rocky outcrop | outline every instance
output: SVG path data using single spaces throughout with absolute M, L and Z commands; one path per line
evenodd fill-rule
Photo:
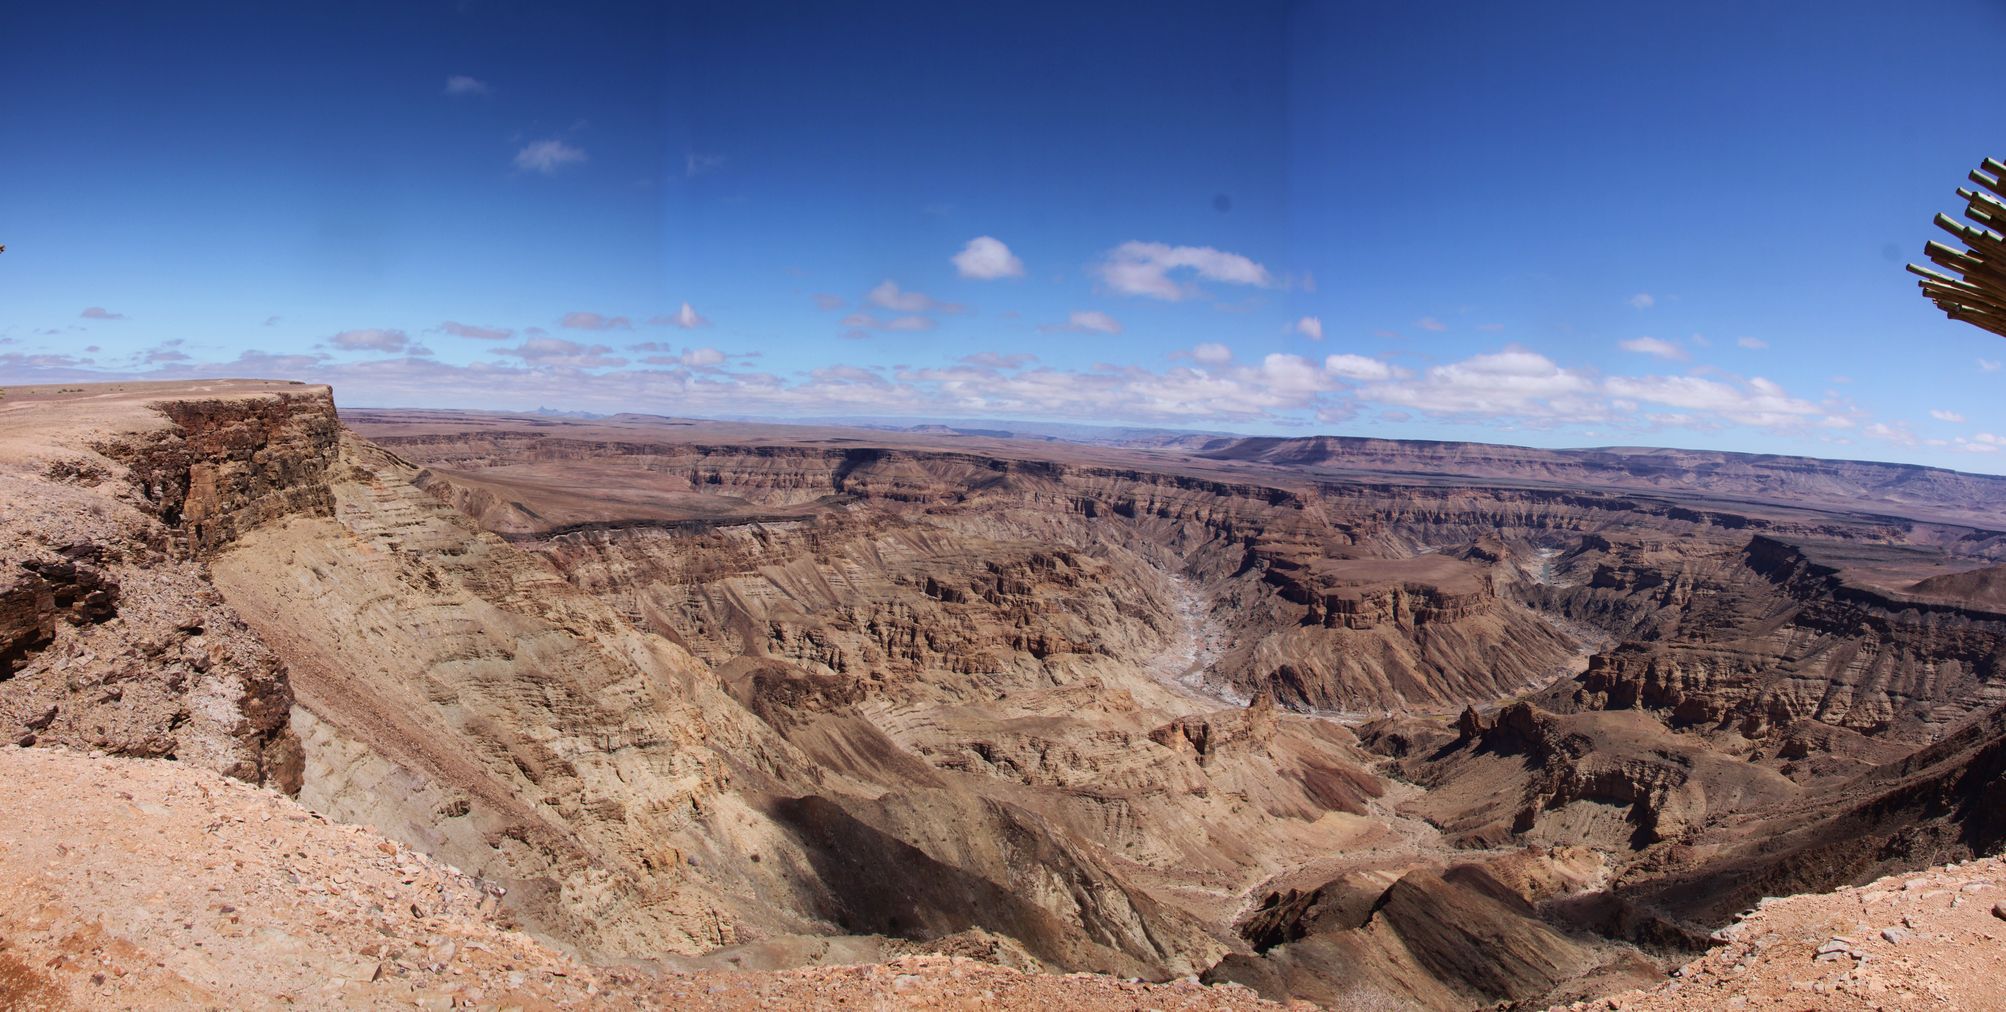
M 125 464 L 129 479 L 158 518 L 171 532 L 172 544 L 184 553 L 201 557 L 230 543 L 240 532 L 285 516 L 328 514 L 333 509 L 328 483 L 340 427 L 330 390 L 320 389 L 255 398 L 160 401 L 155 407 L 171 421 L 170 426 L 122 436 L 103 443 L 98 450 Z
M 1512 823 L 1514 832 L 1529 831 L 1543 812 L 1585 800 L 1628 807 L 1640 845 L 1676 838 L 1690 829 L 1705 813 L 1705 794 L 1675 758 L 1614 756 L 1603 753 L 1589 736 L 1567 733 L 1551 715 L 1543 714 L 1529 703 L 1518 703 L 1501 710 L 1494 725 L 1477 739 L 1478 747 L 1499 753 L 1525 755 L 1530 767 L 1538 771 Z
M 2006 616 L 1979 607 L 1913 599 L 1845 578 L 1836 565 L 1816 561 L 1799 545 L 1757 536 L 1731 552 L 1728 545 L 1696 543 L 1679 552 L 1599 551 L 1592 580 L 1555 597 L 1557 607 L 1585 621 L 1603 621 L 1632 639 L 1593 658 L 1567 705 L 1615 709 L 1644 708 L 1662 712 L 1674 725 L 1729 730 L 1756 739 L 1800 721 L 1814 720 L 1859 732 L 1916 741 L 1943 723 L 2006 699 Z M 1864 566 L 1905 564 L 1903 556 L 1848 549 Z
M 327 473 L 338 423 L 328 391 L 285 384 L 225 384 L 183 397 L 176 390 L 139 388 L 21 406 L 0 422 L 0 455 L 19 454 L 0 476 L 0 493 L 10 505 L 0 518 L 0 734 L 10 743 L 82 747 L 121 755 L 171 758 L 203 765 L 240 779 L 296 790 L 301 759 L 287 720 L 293 698 L 284 665 L 223 601 L 209 581 L 207 562 L 217 548 L 258 524 L 328 509 Z
M 1581 941 L 1550 923 L 1525 895 L 1501 882 L 1482 864 L 1462 864 L 1443 869 L 1413 870 L 1391 879 L 1351 875 L 1306 892 L 1273 893 L 1241 927 L 1260 953 L 1231 955 L 1206 973 L 1204 980 L 1241 982 L 1274 1000 L 1306 1000 L 1331 1007 L 1392 1007 L 1464 1009 L 1502 1001 L 1534 1008 L 1565 994 L 1561 987 L 1590 973 L 1635 984 L 1655 978 L 1655 968 L 1630 949 Z

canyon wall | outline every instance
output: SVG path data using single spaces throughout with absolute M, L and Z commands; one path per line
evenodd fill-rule
M 246 628 L 208 579 L 208 562 L 240 533 L 279 517 L 329 512 L 328 477 L 340 423 L 326 388 L 228 383 L 162 402 L 140 390 L 45 412 L 18 400 L 0 421 L 0 452 L 10 465 L 0 477 L 0 545 L 0 730 L 14 743 L 73 746 L 124 755 L 175 758 L 290 791 L 299 788 L 300 755 L 286 717 L 293 701 L 284 662 Z
M 1624 458 L 1607 488 L 1559 487 L 1535 479 L 1392 472 L 1395 457 L 1498 470 L 1512 454 L 1258 443 L 1200 453 L 629 420 L 595 423 L 400 414 L 345 429 L 324 389 L 226 382 L 200 389 L 72 391 L 1 405 L 0 728 L 15 743 L 176 759 L 295 792 L 303 804 L 454 864 L 502 917 L 589 956 L 768 966 L 909 952 L 975 952 L 1023 966 L 1242 981 L 1270 996 L 1458 1008 L 1561 1000 L 1646 981 L 1760 889 L 1812 888 L 1995 847 L 2003 618 L 1995 575 L 2006 533 L 1957 522 L 1946 477 L 1912 517 L 1882 511 L 1906 484 L 1879 471 Z M 1730 498 L 1676 478 L 1690 464 L 1750 495 L 1862 484 L 1877 500 L 1863 511 Z

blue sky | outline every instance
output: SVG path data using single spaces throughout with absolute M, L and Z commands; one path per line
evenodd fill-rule
M 1904 274 L 1969 168 L 2006 150 L 2006 110 L 1948 88 L 1987 41 L 2006 39 L 2006 7 L 1948 2 L 1922 15 L 1883 4 L 1487 5 L 1090 3 L 1013 5 L 705 3 L 629 6 L 466 2 L 455 4 L 5 5 L 0 26 L 0 383 L 136 375 L 273 375 L 333 382 L 344 405 L 538 407 L 696 415 L 1033 418 L 1291 434 L 1312 432 L 1568 445 L 1653 444 L 1912 461 L 2006 471 L 2006 342 L 1939 316 Z

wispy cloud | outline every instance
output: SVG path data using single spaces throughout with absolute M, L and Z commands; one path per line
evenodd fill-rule
M 721 154 L 691 151 L 685 154 L 685 178 L 693 178 L 722 169 L 727 163 L 727 157 Z
M 1432 367 L 1416 380 L 1376 384 L 1366 389 L 1366 396 L 1375 401 L 1439 415 L 1474 415 L 1546 420 L 1602 421 L 1611 413 L 1590 376 L 1562 367 L 1536 352 L 1520 348 L 1510 348 L 1500 352 L 1480 354 L 1461 361 Z
M 1669 360 L 1683 360 L 1687 358 L 1687 352 L 1673 343 L 1653 337 L 1641 336 L 1620 342 L 1620 348 L 1635 353 L 1648 355 Z
M 1913 432 L 1903 423 L 1892 424 L 1876 422 L 1867 426 L 1862 430 L 1866 435 L 1904 446 L 1915 446 L 1919 441 Z
M 589 311 L 574 311 L 565 314 L 559 321 L 560 326 L 569 329 L 600 331 L 614 329 L 631 329 L 631 320 L 625 316 L 611 316 Z
M 453 75 L 448 77 L 444 89 L 444 94 L 455 97 L 483 96 L 491 93 L 487 83 L 467 75 Z
M 554 175 L 565 166 L 584 162 L 589 159 L 585 151 L 558 139 L 547 139 L 533 142 L 519 150 L 513 159 L 517 169 L 548 175 Z
M 1209 342 L 1199 344 L 1192 349 L 1190 354 L 1193 359 L 1205 365 L 1220 365 L 1231 361 L 1232 353 L 1229 347 L 1222 343 Z
M 695 311 L 689 302 L 683 302 L 676 313 L 659 315 L 649 319 L 649 324 L 673 326 L 685 329 L 692 329 L 709 325 L 710 321 Z
M 1108 334 L 1120 334 L 1124 328 L 1120 322 L 1104 312 L 1088 310 L 1070 312 L 1067 322 L 1060 324 L 1049 324 L 1039 328 L 1044 331 L 1090 332 Z
M 1798 397 L 1771 380 L 1726 375 L 1600 375 L 1517 345 L 1411 370 L 1364 354 L 1342 352 L 1317 358 L 1279 352 L 1238 357 L 1222 342 L 1203 342 L 1157 366 L 1098 363 L 1077 368 L 1050 367 L 1016 350 L 965 353 L 940 367 L 834 364 L 780 375 L 755 368 L 757 353 L 641 342 L 619 353 L 606 344 L 569 340 L 528 328 L 469 363 L 439 361 L 399 330 L 345 330 L 325 340 L 325 354 L 241 356 L 230 362 L 201 361 L 185 347 L 166 342 L 110 368 L 73 355 L 0 350 L 0 371 L 18 381 L 126 377 L 174 378 L 225 373 L 283 376 L 334 383 L 357 400 L 454 406 L 552 403 L 597 410 L 634 410 L 670 402 L 688 413 L 802 415 L 870 412 L 941 416 L 1118 419 L 1176 424 L 1259 423 L 1287 428 L 1341 423 L 1367 413 L 1377 419 L 1428 417 L 1438 422 L 1486 426 L 1488 430 L 1580 426 L 1591 434 L 1742 426 L 1825 439 L 1858 438 L 1924 446 L 1908 425 L 1878 422 L 1828 390 L 1821 401 Z M 843 320 L 861 333 L 928 328 L 935 321 L 920 313 L 865 312 Z M 1938 441 L 1947 450 L 2000 445 L 1973 435 Z M 620 329 L 613 318 L 594 313 L 602 331 Z
M 1425 316 L 1415 321 L 1415 326 L 1423 330 L 1434 332 L 1443 332 L 1447 330 L 1447 325 L 1434 316 Z
M 1935 420 L 1948 423 L 1962 423 L 1966 421 L 1966 417 L 1960 413 L 1945 409 L 1932 409 L 1927 413 Z
M 930 317 L 912 313 L 887 318 L 866 312 L 857 312 L 848 315 L 842 319 L 841 326 L 848 328 L 845 337 L 858 338 L 868 336 L 869 331 L 916 332 L 931 330 L 936 326 L 936 321 Z
M 990 280 L 1023 276 L 1024 264 L 1004 243 L 994 237 L 983 235 L 970 240 L 951 260 L 961 277 L 983 280 Z
M 1732 383 L 1691 376 L 1615 377 L 1608 380 L 1605 387 L 1610 396 L 1621 399 L 1630 399 L 1704 412 L 1741 424 L 1768 428 L 1798 425 L 1824 413 L 1816 404 L 1788 395 L 1779 384 L 1757 376 L 1742 383 Z
M 1208 247 L 1176 246 L 1153 242 L 1129 241 L 1111 250 L 1095 268 L 1095 273 L 1108 288 L 1116 293 L 1178 301 L 1200 293 L 1195 285 L 1172 276 L 1176 272 L 1187 272 L 1205 280 L 1265 288 L 1275 286 L 1274 278 L 1267 268 L 1245 256 Z
M 1737 339 L 1737 345 L 1743 349 L 1754 350 L 1763 350 L 1769 347 L 1768 342 L 1758 338 L 1744 336 Z
M 687 367 L 697 369 L 713 369 L 725 363 L 729 357 L 723 352 L 713 347 L 694 347 L 675 354 L 652 355 L 641 360 L 646 364 L 661 366 L 667 365 Z
M 383 328 L 368 328 L 342 331 L 329 338 L 329 343 L 336 348 L 349 351 L 374 351 L 393 352 L 404 351 L 410 344 L 409 338 L 402 330 Z
M 126 319 L 124 314 L 111 312 L 100 306 L 92 306 L 85 309 L 79 314 L 80 318 L 106 321 Z
M 1294 326 L 1294 331 L 1311 340 L 1320 341 L 1324 339 L 1324 333 L 1323 326 L 1318 316 L 1303 316 L 1297 320 Z
M 1626 300 L 1631 307 L 1640 310 L 1652 308 L 1657 301 L 1653 295 L 1647 292 L 1638 292 Z
M 903 290 L 895 281 L 887 279 L 870 290 L 866 297 L 869 303 L 891 311 L 903 313 L 942 312 L 952 313 L 961 311 L 963 307 L 958 304 L 939 301 L 920 292 Z
M 814 293 L 812 298 L 818 309 L 825 311 L 833 311 L 842 309 L 847 305 L 847 301 L 842 297 L 831 293 Z
M 186 343 L 181 339 L 172 339 L 148 349 L 139 355 L 142 362 L 157 365 L 191 361 L 193 357 L 180 349 Z
M 1392 379 L 1396 374 L 1394 369 L 1385 362 L 1353 354 L 1332 354 L 1325 359 L 1324 368 L 1332 375 L 1351 380 L 1380 381 Z
M 1991 360 L 1980 357 L 1976 359 L 1976 363 L 1982 372 L 1998 372 L 2002 367 L 2002 362 L 1998 360 Z
M 616 367 L 625 365 L 628 360 L 611 354 L 613 349 L 604 345 L 586 345 L 559 338 L 547 337 L 532 337 L 513 347 L 494 349 L 491 354 L 517 359 L 533 366 L 574 370 Z
M 512 337 L 515 332 L 511 329 L 480 326 L 461 323 L 454 321 L 443 321 L 436 330 L 454 336 L 484 340 L 504 340 Z

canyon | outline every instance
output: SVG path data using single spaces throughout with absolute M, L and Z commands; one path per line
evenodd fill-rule
M 969 974 L 1047 1004 L 1539 1008 L 1619 994 L 1654 1008 L 1682 1007 L 1666 973 L 1734 944 L 1732 927 L 1771 897 L 1826 894 L 1996 855 L 2006 829 L 2006 479 L 1902 465 L 1650 449 L 1545 450 L 1477 444 L 1178 435 L 1073 443 L 985 430 L 806 427 L 625 415 L 602 418 L 340 408 L 325 386 L 237 380 L 7 389 L 0 419 L 0 743 L 50 798 L 73 776 L 101 801 L 126 763 L 133 827 L 231 794 L 233 834 L 275 812 L 333 860 L 353 923 L 400 918 L 417 883 L 458 921 L 396 925 L 398 956 L 375 940 L 362 990 L 315 1000 L 476 1003 L 413 953 L 423 932 L 481 943 L 479 972 L 556 1004 L 574 976 L 624 1005 L 675 1004 L 673 987 L 783 988 L 842 966 L 892 967 L 923 989 Z M 200 1003 L 223 985 L 171 941 L 133 982 L 53 960 L 45 942 L 96 913 L 53 885 L 36 904 L 0 905 L 0 984 L 52 1004 Z M 26 807 L 6 824 L 48 877 L 79 847 Z M 136 938 L 119 899 L 94 929 Z

